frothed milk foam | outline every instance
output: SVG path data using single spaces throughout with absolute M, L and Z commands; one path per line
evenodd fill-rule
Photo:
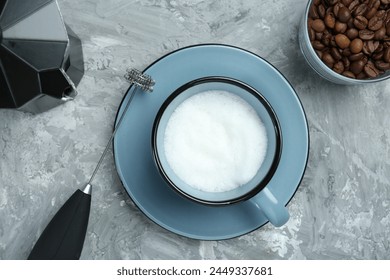
M 264 160 L 267 148 L 267 139 L 266 130 L 261 120 L 251 105 L 241 98 L 229 92 L 212 90 L 199 93 L 187 99 L 176 108 L 168 121 L 164 137 L 165 155 L 170 166 L 179 178 L 194 188 L 209 192 L 221 192 L 231 190 L 247 183 L 254 177 Z

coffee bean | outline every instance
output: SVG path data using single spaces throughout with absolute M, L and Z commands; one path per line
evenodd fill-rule
M 341 7 L 343 7 L 343 4 L 341 3 L 336 3 L 333 7 L 333 12 L 337 18 L 338 16 L 339 18 L 339 12 Z
M 376 48 L 375 53 L 382 52 L 384 52 L 382 51 L 386 48 L 385 47 L 383 44 L 379 43 L 379 46 Z
M 325 17 L 326 10 L 324 6 L 322 4 L 318 6 L 318 9 L 317 7 L 319 17 L 322 19 Z
M 328 3 L 328 5 L 334 6 L 332 5 L 334 5 L 338 2 L 340 1 L 338 0 L 323 0 Z
M 335 62 L 334 58 L 330 55 L 332 54 L 327 53 L 323 53 L 322 57 L 322 61 L 330 68 L 333 68 L 333 66 Z
M 316 6 L 314 5 L 312 5 L 309 10 L 309 17 L 313 19 L 318 19 L 319 17 L 318 11 Z
M 386 35 L 389 36 L 390 36 L 390 24 L 389 22 L 386 26 Z
M 333 69 L 336 73 L 341 74 L 343 72 L 344 72 L 345 69 L 343 63 L 340 61 L 338 61 L 338 62 L 334 64 Z
M 364 30 L 360 30 L 359 33 L 359 37 L 363 40 L 371 40 L 373 39 L 375 35 L 374 31 L 369 30 L 365 29 Z
M 351 54 L 352 56 L 352 53 L 350 49 L 351 48 L 346 48 L 341 51 L 342 56 L 349 57 Z
M 390 9 L 388 9 L 386 13 L 385 20 L 385 24 L 388 24 L 390 21 Z
M 381 40 L 385 38 L 386 34 L 386 29 L 383 25 L 379 30 L 375 31 L 374 38 L 376 40 Z
M 349 6 L 353 0 L 342 0 L 341 3 L 345 6 Z
M 384 48 L 384 45 L 380 43 L 379 44 L 377 48 L 374 53 L 376 53 L 383 52 Z
M 314 41 L 315 39 L 315 31 L 314 30 L 310 28 L 308 31 L 310 41 Z
M 335 40 L 335 36 L 332 36 L 332 38 L 330 44 L 331 47 L 338 47 Z
M 341 74 L 349 78 L 355 79 L 357 77 L 350 71 L 345 71 Z
M 314 31 L 319 32 L 323 32 L 325 29 L 326 28 L 324 22 L 320 19 L 315 19 L 311 25 L 311 27 Z
M 349 38 L 345 35 L 343 34 L 337 34 L 335 37 L 336 44 L 342 49 L 344 49 L 348 47 L 349 47 L 350 43 L 350 42 Z
M 325 46 L 329 46 L 332 39 L 332 35 L 329 33 L 325 34 L 324 32 L 323 35 L 321 39 L 321 41 Z
M 340 60 L 342 61 L 344 66 L 346 70 L 349 69 L 351 61 L 350 63 L 350 60 L 346 57 L 344 57 Z
M 356 28 L 360 30 L 362 30 L 366 28 L 368 24 L 368 20 L 363 16 L 360 15 L 354 18 L 354 22 L 353 22 Z
M 338 18 L 340 22 L 347 23 L 350 18 L 351 18 L 351 14 L 349 9 L 347 7 L 343 6 L 339 9 L 338 14 Z
M 334 47 L 332 49 L 331 47 L 330 53 L 335 60 L 337 61 L 341 59 L 342 57 L 342 56 L 339 50 L 337 49 L 339 48 Z
M 350 45 L 350 49 L 353 54 L 356 54 L 361 52 L 363 47 L 363 41 L 361 39 L 357 38 L 353 40 L 352 41 Z
M 382 42 L 380 41 L 379 40 L 379 45 L 375 52 L 381 52 L 385 49 L 385 45 L 380 43 Z
M 385 71 L 390 69 L 390 63 L 388 62 L 386 62 L 378 60 L 378 61 L 375 62 L 375 66 L 380 70 Z
M 371 31 L 376 31 L 380 29 L 383 25 L 383 23 L 382 19 L 379 18 L 374 16 L 374 17 L 371 18 L 368 23 L 368 29 L 373 30 Z
M 365 41 L 363 45 L 362 51 L 365 55 L 369 56 L 373 53 L 372 52 L 371 53 L 368 47 L 368 46 L 367 42 L 369 41 Z
M 383 58 L 383 56 L 384 52 L 382 51 L 380 52 L 375 52 L 371 57 L 372 59 L 376 61 L 378 60 L 382 60 Z
M 317 32 L 315 34 L 315 40 L 321 41 L 322 37 L 323 37 L 323 33 Z
M 380 0 L 383 5 L 385 5 L 390 4 L 390 0 Z
M 325 45 L 319 41 L 314 41 L 313 40 L 312 45 L 315 50 L 320 50 L 320 51 L 324 49 L 325 47 Z
M 350 71 L 356 75 L 363 71 L 363 69 L 365 65 L 364 61 L 362 60 L 357 60 L 359 61 L 355 61 L 350 64 Z
M 384 51 L 383 56 L 383 60 L 386 62 L 390 62 L 390 47 L 387 47 Z
M 368 19 L 372 19 L 370 18 L 374 17 L 377 12 L 377 8 L 374 8 L 374 7 L 366 11 L 367 12 L 363 15 Z
M 373 53 L 376 52 L 380 45 L 380 42 L 379 41 L 375 41 L 374 39 L 373 43 L 374 47 L 373 49 L 374 49 Z
M 387 47 L 389 47 L 390 45 L 390 37 L 385 37 L 382 41 L 384 46 Z
M 348 9 L 352 12 L 354 12 L 360 3 L 359 0 L 356 0 L 352 1 L 348 7 Z
M 340 33 L 345 33 L 347 29 L 347 27 L 348 27 L 346 23 L 341 23 L 343 22 L 336 21 L 334 29 L 335 32 Z
M 354 18 L 352 17 L 348 20 L 347 25 L 347 27 L 350 28 L 355 28 L 354 23 Z
M 351 40 L 352 40 L 358 37 L 359 34 L 357 29 L 353 28 L 351 28 L 347 30 L 346 33 L 347 37 Z
M 372 62 L 369 61 L 364 67 L 364 71 L 366 75 L 370 78 L 374 78 L 374 77 L 378 76 L 379 72 L 379 71 Z
M 356 61 L 361 60 L 363 59 L 364 55 L 361 51 L 360 53 L 353 54 L 348 57 L 348 59 L 352 62 Z
M 364 63 L 367 63 L 369 60 L 368 56 L 363 56 L 363 58 L 362 59 Z
M 365 73 L 364 72 L 363 70 L 362 72 L 360 72 L 357 76 L 356 74 L 356 79 L 366 79 L 367 77 Z
M 373 8 L 377 9 L 379 8 L 381 4 L 380 0 L 371 0 L 369 4 L 369 8 Z
M 373 41 L 372 40 L 364 42 L 363 47 L 363 52 L 364 52 L 368 55 L 370 55 L 374 53 L 378 47 L 379 46 L 379 42 L 377 41 Z
M 329 28 L 333 29 L 335 26 L 336 20 L 333 13 L 327 13 L 324 18 L 325 25 Z
M 355 17 L 361 15 L 362 15 L 366 12 L 368 8 L 367 4 L 363 3 L 358 6 L 357 7 L 354 11 L 354 15 Z
M 386 15 L 386 11 L 384 10 L 380 10 L 374 15 L 377 17 L 381 19 L 383 19 Z

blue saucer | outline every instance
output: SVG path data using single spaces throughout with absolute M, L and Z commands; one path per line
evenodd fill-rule
M 283 141 L 283 149 L 279 165 L 268 186 L 279 200 L 286 204 L 291 200 L 302 179 L 308 158 L 309 138 L 307 122 L 302 106 L 294 90 L 280 72 L 259 56 L 242 49 L 225 45 L 208 44 L 187 47 L 173 52 L 161 58 L 149 66 L 144 72 L 152 77 L 156 82 L 153 93 L 145 93 L 131 86 L 122 102 L 117 117 L 121 115 L 132 93 L 134 97 L 114 140 L 114 152 L 116 168 L 125 189 L 133 201 L 146 216 L 159 225 L 179 235 L 202 240 L 218 240 L 236 237 L 250 232 L 269 222 L 251 200 L 227 206 L 208 206 L 193 202 L 172 190 L 160 175 L 154 162 L 151 147 L 151 136 L 153 123 L 159 109 L 168 96 L 180 86 L 190 81 L 206 76 L 225 76 L 240 80 L 257 89 L 270 103 L 279 119 Z

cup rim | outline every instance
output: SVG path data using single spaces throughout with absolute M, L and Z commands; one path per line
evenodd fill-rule
M 310 53 L 312 57 L 323 70 L 334 76 L 334 78 L 341 80 L 341 82 L 351 85 L 356 84 L 354 85 L 361 84 L 369 84 L 386 80 L 390 78 L 390 73 L 386 77 L 386 72 L 390 70 L 387 70 L 385 73 L 374 78 L 366 79 L 359 79 L 355 78 L 355 79 L 344 76 L 336 72 L 332 69 L 327 66 L 317 55 L 310 41 L 308 28 L 308 24 L 309 14 L 310 8 L 313 3 L 313 0 L 309 0 L 307 3 L 303 18 L 304 22 L 303 29 L 305 29 L 299 32 L 303 32 L 304 38 L 308 48 L 307 48 Z M 305 53 L 302 52 L 306 60 L 312 69 L 321 76 L 326 79 L 329 80 L 329 79 L 323 76 L 323 74 L 318 71 L 315 66 L 312 65 L 306 57 Z
M 159 172 L 167 183 L 171 187 L 179 194 L 191 200 L 202 204 L 219 206 L 217 205 L 228 205 L 247 200 L 254 196 L 267 186 L 277 169 L 280 159 L 282 151 L 282 135 L 279 121 L 275 112 L 271 105 L 259 91 L 247 84 L 239 80 L 230 77 L 220 76 L 206 76 L 191 81 L 177 88 L 164 102 L 160 108 L 156 116 L 153 124 L 151 142 L 153 158 Z M 160 160 L 159 154 L 157 150 L 157 131 L 164 112 L 176 97 L 191 87 L 210 82 L 219 82 L 231 84 L 240 87 L 258 99 L 262 104 L 269 114 L 273 124 L 275 135 L 275 153 L 270 167 L 263 179 L 252 189 L 238 197 L 232 199 L 217 201 L 208 200 L 196 197 L 186 192 L 174 183 L 165 171 L 164 167 Z

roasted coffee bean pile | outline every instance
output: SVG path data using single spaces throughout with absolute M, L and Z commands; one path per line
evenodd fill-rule
M 310 41 L 317 54 L 325 64 L 336 72 L 350 78 L 363 79 L 375 78 L 390 69 L 390 0 L 314 0 L 309 10 L 308 27 Z

